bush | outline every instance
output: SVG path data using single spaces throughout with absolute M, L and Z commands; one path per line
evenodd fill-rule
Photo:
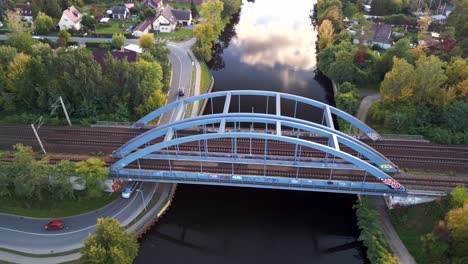
M 403 25 L 417 25 L 417 21 L 416 17 L 406 15 L 402 14 L 393 14 L 395 15 L 386 16 L 384 17 L 384 21 L 386 24 Z
M 86 48 L 94 49 L 111 50 L 112 48 L 111 43 L 107 42 L 85 42 Z

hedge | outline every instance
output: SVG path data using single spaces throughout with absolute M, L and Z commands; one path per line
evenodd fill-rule
M 109 42 L 86 42 L 85 44 L 87 48 L 98 49 L 111 50 L 112 48 L 112 44 Z

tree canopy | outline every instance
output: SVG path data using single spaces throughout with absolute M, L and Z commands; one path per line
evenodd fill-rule
M 138 244 L 131 233 L 126 232 L 117 220 L 112 218 L 99 218 L 98 221 L 95 234 L 91 234 L 84 240 L 84 246 L 81 251 L 82 255 L 81 260 L 85 263 L 108 264 L 112 264 L 116 263 L 123 264 L 132 264 L 138 253 Z

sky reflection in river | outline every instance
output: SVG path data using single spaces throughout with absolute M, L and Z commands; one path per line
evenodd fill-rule
M 315 57 L 315 48 L 316 34 L 313 34 L 310 23 L 305 23 L 313 6 L 313 2 L 305 1 L 293 1 L 292 5 L 280 4 L 273 4 L 269 1 L 257 1 L 253 4 L 249 3 L 244 3 L 242 11 L 242 18 L 236 28 L 237 37 L 231 42 L 243 51 L 240 57 L 241 62 L 252 65 L 265 65 L 273 68 L 276 65 L 281 65 L 294 70 L 312 70 L 315 66 L 316 62 Z M 257 10 L 268 10 L 268 14 L 259 14 Z

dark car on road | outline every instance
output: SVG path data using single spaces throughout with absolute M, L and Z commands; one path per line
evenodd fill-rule
M 179 88 L 178 93 L 179 96 L 184 96 L 185 94 L 185 90 L 183 88 Z
M 51 221 L 45 225 L 45 230 L 49 231 L 53 231 L 62 230 L 64 228 L 64 224 L 63 221 L 59 220 L 53 220 Z

